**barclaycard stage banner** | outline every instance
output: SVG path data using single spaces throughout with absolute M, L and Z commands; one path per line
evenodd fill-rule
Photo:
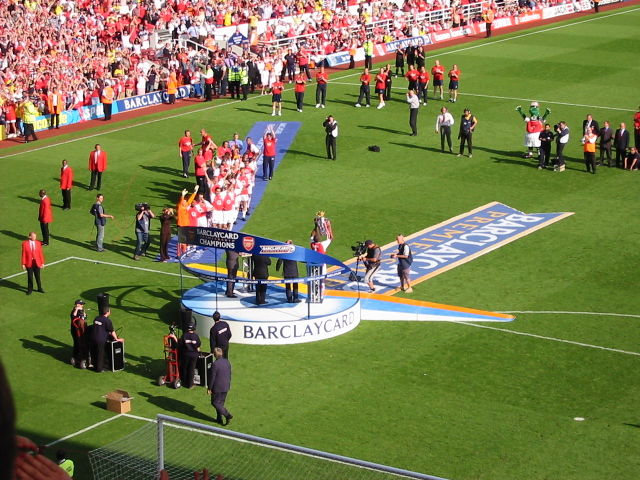
M 208 227 L 179 227 L 178 236 L 179 242 L 195 246 L 230 250 L 251 255 L 260 255 L 313 264 L 324 264 L 337 267 L 345 273 L 350 272 L 350 268 L 335 258 L 306 248 L 270 239 L 247 234 L 239 232 Z

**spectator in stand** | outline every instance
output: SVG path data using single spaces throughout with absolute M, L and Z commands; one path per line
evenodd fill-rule
M 24 143 L 28 143 L 31 136 L 32 141 L 37 141 L 38 139 L 35 133 L 35 124 L 37 116 L 39 113 L 32 101 L 33 100 L 28 99 L 21 104 L 22 115 L 22 120 L 24 131 Z
M 64 108 L 64 104 L 61 91 L 57 86 L 47 93 L 47 102 L 48 110 L 50 115 L 50 119 L 49 130 L 54 128 L 59 129 L 59 123 L 60 115 Z

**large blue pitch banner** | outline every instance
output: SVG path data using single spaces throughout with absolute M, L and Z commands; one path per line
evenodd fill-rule
M 195 246 L 229 250 L 250 255 L 260 255 L 313 264 L 324 264 L 336 267 L 344 273 L 350 272 L 350 268 L 335 258 L 303 247 L 245 233 L 209 227 L 179 227 L 178 232 L 179 242 Z

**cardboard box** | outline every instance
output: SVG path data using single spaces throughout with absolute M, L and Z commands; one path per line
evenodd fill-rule
M 131 411 L 131 403 L 132 397 L 129 396 L 128 392 L 121 390 L 114 390 L 103 396 L 106 400 L 106 409 L 113 412 L 118 413 L 127 413 Z

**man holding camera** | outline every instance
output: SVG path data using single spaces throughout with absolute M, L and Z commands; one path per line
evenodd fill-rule
M 565 162 L 563 152 L 565 146 L 569 140 L 569 135 L 570 131 L 565 121 L 560 121 L 558 124 L 554 125 L 554 128 L 557 133 L 556 140 L 556 162 L 554 167 L 554 171 L 560 171 L 560 172 L 565 170 Z
M 148 204 L 144 203 L 140 203 L 135 206 L 136 212 L 135 232 L 137 241 L 133 259 L 137 261 L 141 256 L 145 256 L 150 243 L 149 230 L 150 224 L 150 220 L 155 217 L 155 215 Z
M 325 141 L 326 145 L 327 157 L 328 159 L 337 160 L 337 149 L 338 124 L 332 115 L 329 115 L 322 124 L 324 128 L 326 133 L 326 137 Z
M 373 279 L 380 266 L 381 249 L 371 240 L 366 240 L 364 244 L 366 248 L 366 252 L 359 257 L 359 260 L 363 261 L 366 269 L 365 277 L 364 279 L 369 287 L 369 293 L 375 292 L 375 287 L 373 281 Z

